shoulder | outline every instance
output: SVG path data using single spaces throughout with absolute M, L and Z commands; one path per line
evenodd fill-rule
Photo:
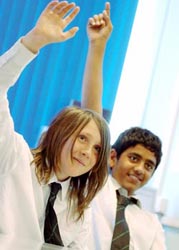
M 97 207 L 101 208 L 101 207 L 114 205 L 115 207 L 116 201 L 116 195 L 115 188 L 111 180 L 110 176 L 109 175 L 105 184 L 100 191 L 96 194 L 91 203 L 91 206 L 97 208 Z
M 103 196 L 103 198 L 105 194 L 114 193 L 115 193 L 115 187 L 113 183 L 110 174 L 107 178 L 107 179 L 104 185 L 101 189 L 97 194 L 96 197 L 98 197 Z
M 142 221 L 147 224 L 150 225 L 150 224 L 152 225 L 156 225 L 160 224 L 159 218 L 158 218 L 157 214 L 155 214 L 142 208 L 137 205 L 131 205 L 133 206 L 128 206 L 129 213 L 130 213 L 141 221 Z

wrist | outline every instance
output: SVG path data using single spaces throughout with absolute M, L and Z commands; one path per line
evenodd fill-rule
M 98 52 L 103 51 L 101 52 L 105 51 L 106 46 L 107 42 L 106 40 L 90 40 L 89 43 L 89 48 L 95 50 L 100 51 Z
M 48 43 L 44 40 L 43 36 L 41 36 L 35 29 L 33 30 L 32 30 L 23 37 L 22 36 L 21 42 L 28 50 L 35 54 L 38 53 L 39 50 L 47 44 Z

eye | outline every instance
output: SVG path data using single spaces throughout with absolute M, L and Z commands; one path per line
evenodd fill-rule
M 155 167 L 152 163 L 146 163 L 145 166 L 148 171 L 153 171 Z
M 97 145 L 94 147 L 97 153 L 100 153 L 101 149 L 101 147 Z
M 87 140 L 86 136 L 85 136 L 81 134 L 78 136 L 78 138 L 81 142 L 85 142 Z
M 129 158 L 131 162 L 137 162 L 138 161 L 138 157 L 135 155 L 129 155 Z

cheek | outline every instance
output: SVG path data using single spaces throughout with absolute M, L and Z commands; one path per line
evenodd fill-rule
M 90 163 L 89 163 L 91 166 L 92 169 L 97 163 L 98 161 L 99 163 L 99 157 L 100 157 L 99 153 L 94 152 L 94 153 L 91 154 L 91 156 Z
M 118 175 L 121 180 L 121 181 L 125 180 L 127 173 L 127 172 L 125 168 L 120 167 L 117 169 L 117 173 Z
M 145 175 L 145 182 L 148 182 L 151 178 L 152 177 L 152 173 L 146 172 Z
M 62 162 L 63 160 L 63 163 L 65 163 L 70 160 L 71 160 L 72 155 L 73 153 L 73 149 L 69 144 L 65 144 L 61 152 L 61 156 L 60 157 Z
M 123 174 L 127 172 L 128 170 L 128 165 L 129 167 L 128 163 L 127 165 L 125 161 L 121 162 L 120 161 L 120 165 L 119 162 L 116 167 L 117 171 L 121 174 Z
M 93 165 L 94 166 L 97 162 L 99 158 L 99 155 L 95 153 L 93 154 L 92 154 L 91 158 L 91 162 Z
M 122 169 L 124 168 L 119 164 L 115 164 L 117 165 L 113 166 L 112 171 L 115 176 L 119 179 L 123 178 L 123 177 L 125 170 L 126 169 Z
M 69 144 L 69 150 L 71 150 L 73 152 L 79 151 L 82 147 L 80 143 L 77 141 L 75 141 L 73 145 L 71 143 L 71 148 Z

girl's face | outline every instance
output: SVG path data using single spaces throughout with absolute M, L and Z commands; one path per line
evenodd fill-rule
M 62 181 L 68 178 L 69 177 L 74 177 L 79 176 L 87 172 L 93 168 L 96 163 L 98 159 L 99 153 L 101 149 L 101 139 L 99 130 L 94 120 L 91 120 L 80 132 L 78 135 L 74 135 L 74 134 L 67 140 L 63 147 L 61 154 L 61 161 L 59 165 L 55 169 L 55 173 L 58 179 L 58 180 Z

